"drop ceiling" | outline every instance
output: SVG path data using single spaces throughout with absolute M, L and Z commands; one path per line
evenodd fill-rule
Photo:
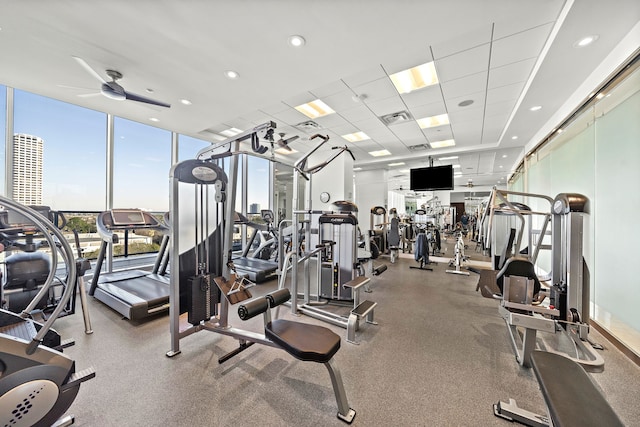
M 406 174 L 408 168 L 451 163 L 460 165 L 456 185 L 464 186 L 470 178 L 477 185 L 494 185 L 517 165 L 524 148 L 607 55 L 640 20 L 640 2 L 634 0 L 601 1 L 513 0 L 467 1 L 347 0 L 259 0 L 225 1 L 185 0 L 92 1 L 0 0 L 1 84 L 214 142 L 212 136 L 232 127 L 243 130 L 271 120 L 286 137 L 301 136 L 289 145 L 298 152 L 286 157 L 291 161 L 312 147 L 309 137 L 317 133 L 330 136 L 332 145 L 349 145 L 356 158 L 355 166 L 364 169 L 389 169 L 389 177 Z M 129 91 L 171 104 L 171 109 L 86 95 L 99 92 L 100 83 L 73 59 L 78 56 L 107 80 L 105 69 L 118 70 L 124 77 L 118 82 Z M 391 74 L 433 60 L 440 83 L 400 95 L 389 78 Z M 311 120 L 293 108 L 316 98 L 326 102 L 336 113 L 314 119 L 315 126 L 296 126 Z M 421 130 L 414 119 L 447 113 L 451 124 Z M 371 139 L 350 143 L 340 136 L 358 131 L 365 132 Z M 597 41 L 588 47 L 575 48 L 573 43 L 588 35 L 598 35 Z M 288 36 L 302 34 L 307 44 L 297 49 L 287 44 Z M 380 117 L 401 112 L 410 117 L 388 125 Z M 432 142 L 453 139 L 456 146 L 434 150 Z M 373 158 L 368 152 L 387 149 L 392 155 Z M 223 74 L 232 69 L 240 76 L 232 81 Z M 456 155 L 459 159 L 443 161 L 437 159 Z M 535 104 L 543 107 L 538 111 L 529 111 Z M 396 168 L 387 164 L 405 162 Z M 187 98 L 191 105 L 180 103 Z

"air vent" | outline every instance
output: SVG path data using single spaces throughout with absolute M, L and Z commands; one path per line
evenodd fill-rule
M 301 130 L 306 131 L 313 131 L 318 130 L 322 128 L 319 124 L 315 122 L 310 120 L 311 121 L 306 121 L 293 126 Z
M 385 115 L 380 117 L 380 120 L 388 126 L 412 120 L 412 117 L 410 113 L 406 111 L 401 111 L 394 113 Z
M 424 143 L 426 144 L 420 144 L 407 147 L 412 151 L 418 151 L 427 150 L 430 148 L 428 144 Z

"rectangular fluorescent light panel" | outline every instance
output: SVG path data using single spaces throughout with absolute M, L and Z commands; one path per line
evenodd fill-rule
M 357 167 L 352 170 L 357 171 L 359 171 L 363 169 L 361 167 Z
M 232 137 L 239 134 L 243 132 L 243 131 L 234 127 L 221 131 L 220 133 L 225 136 L 230 137 Z
M 386 150 L 381 150 L 369 152 L 370 155 L 375 157 L 391 155 L 391 154 L 388 150 L 384 149 Z
M 357 142 L 370 139 L 370 137 L 365 133 L 361 131 L 353 133 L 344 135 L 341 137 L 350 142 Z
M 455 142 L 452 138 L 448 140 L 439 141 L 431 142 L 429 143 L 432 149 L 433 148 L 441 148 L 455 146 Z
M 335 113 L 331 108 L 322 101 L 318 99 L 308 103 L 297 106 L 294 108 L 309 118 L 313 119 Z
M 450 123 L 449 121 L 448 114 L 443 114 L 439 115 L 418 119 L 417 122 L 422 129 L 440 126 L 445 125 Z
M 395 163 L 391 163 L 387 165 L 391 167 L 397 166 L 401 166 L 405 164 L 405 162 L 397 162 Z
M 444 157 L 437 159 L 440 161 L 453 160 L 458 159 L 458 156 L 450 156 L 448 157 Z
M 397 73 L 391 75 L 390 77 L 399 94 L 407 93 L 428 86 L 433 85 L 438 83 L 435 67 L 433 62 L 429 62 Z

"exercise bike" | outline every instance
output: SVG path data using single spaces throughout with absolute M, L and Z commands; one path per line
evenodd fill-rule
M 16 212 L 25 218 L 26 224 L 0 230 L 0 241 L 3 249 L 32 248 L 34 244 L 33 235 L 42 235 L 51 251 L 51 265 L 44 283 L 35 296 L 20 314 L 0 309 L 0 425 L 16 427 L 27 426 L 69 426 L 75 421 L 72 415 L 63 416 L 74 401 L 81 383 L 95 377 L 94 369 L 89 368 L 79 372 L 75 372 L 75 361 L 62 353 L 63 349 L 72 345 L 73 341 L 62 341 L 60 335 L 50 327 L 60 315 L 72 296 L 77 277 L 73 251 L 60 231 L 43 216 L 34 210 L 0 196 L 0 205 Z M 30 318 L 30 314 L 41 300 L 47 295 L 55 279 L 59 249 L 67 269 L 66 285 L 57 306 L 43 324 L 39 323 Z

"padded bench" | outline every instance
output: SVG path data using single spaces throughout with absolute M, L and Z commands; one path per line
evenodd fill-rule
M 340 372 L 334 361 L 333 357 L 340 347 L 341 341 L 340 337 L 328 328 L 322 326 L 309 324 L 282 319 L 271 320 L 270 309 L 279 305 L 289 300 L 291 296 L 287 287 L 268 294 L 264 297 L 258 297 L 238 307 L 238 315 L 243 320 L 247 320 L 261 313 L 264 313 L 265 337 L 294 357 L 299 360 L 321 363 L 326 367 L 329 372 L 338 408 L 337 417 L 350 425 L 357 413 L 349 407 Z
M 518 407 L 512 398 L 508 403 L 500 402 L 494 405 L 494 414 L 499 417 L 536 427 L 623 427 L 624 425 L 600 391 L 598 387 L 580 364 L 560 354 L 536 350 L 531 353 L 532 368 L 538 382 L 548 410 L 548 416 L 536 414 Z
M 571 360 L 558 354 L 540 351 L 533 351 L 531 357 L 533 370 L 538 381 L 554 427 L 611 427 L 624 426 L 621 421 L 583 367 Z

